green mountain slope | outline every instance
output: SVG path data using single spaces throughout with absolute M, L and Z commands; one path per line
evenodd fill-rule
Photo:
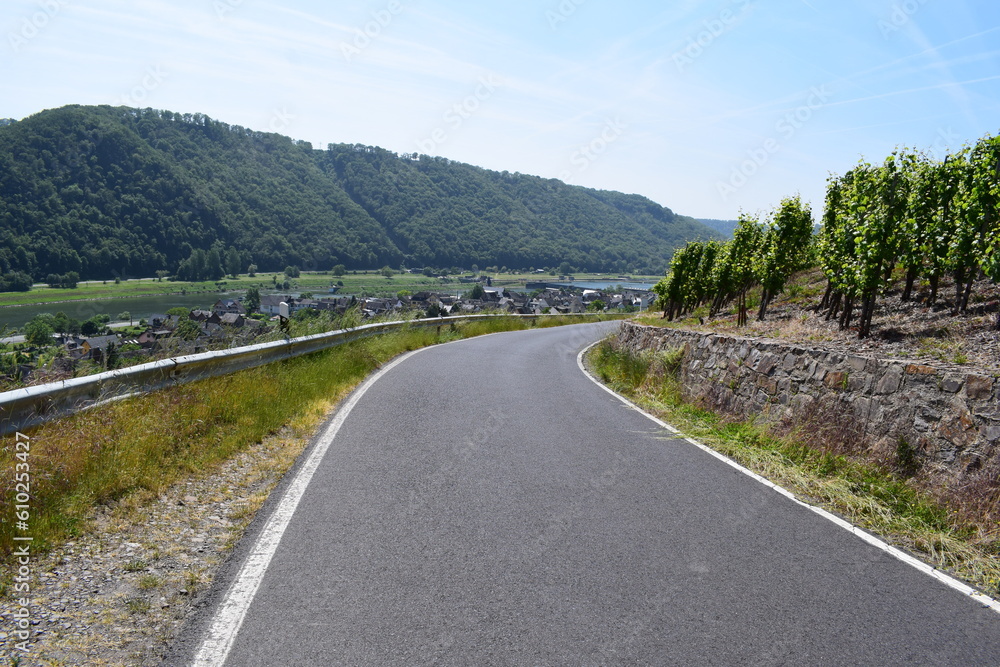
M 698 219 L 698 222 L 723 235 L 725 239 L 731 239 L 738 224 L 738 220 L 701 219 Z
M 495 172 L 439 158 L 397 154 L 371 146 L 331 145 L 324 151 L 276 134 L 256 132 L 193 114 L 124 108 L 71 106 L 44 112 L 0 127 L 0 273 L 26 271 L 39 280 L 51 273 L 79 272 L 83 278 L 150 275 L 156 270 L 174 271 L 197 250 L 215 251 L 212 256 L 275 271 L 291 264 L 306 269 L 327 269 L 339 263 L 353 269 L 392 265 L 545 267 L 566 261 L 582 271 L 664 270 L 673 248 L 690 240 L 716 237 L 712 230 L 640 196 L 591 190 L 533 176 Z

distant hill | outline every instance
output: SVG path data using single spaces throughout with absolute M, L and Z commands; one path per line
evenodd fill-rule
M 565 261 L 578 270 L 662 273 L 674 248 L 688 241 L 720 236 L 694 219 L 677 214 L 641 196 L 593 190 L 535 176 L 491 171 L 449 160 L 358 145 L 329 145 L 325 151 L 274 133 L 263 133 L 213 120 L 203 115 L 103 106 L 67 106 L 0 126 L 0 273 L 23 271 L 40 280 L 53 273 L 77 272 L 85 279 L 152 275 L 157 269 L 207 278 L 255 263 L 262 272 L 295 265 L 305 270 L 327 270 L 338 263 L 352 269 L 393 265 L 448 267 L 554 267 Z
M 726 239 L 731 239 L 738 224 L 739 220 L 700 219 L 699 217 L 698 222 L 699 222 L 720 234 Z

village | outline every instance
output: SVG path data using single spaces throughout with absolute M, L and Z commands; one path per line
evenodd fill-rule
M 627 289 L 608 291 L 560 287 L 540 287 L 529 293 L 493 286 L 488 279 L 476 283 L 463 295 L 426 291 L 411 294 L 403 292 L 391 297 L 361 297 L 350 295 L 268 294 L 253 298 L 219 299 L 208 308 L 188 310 L 177 308 L 141 319 L 137 326 L 107 325 L 109 317 L 97 318 L 98 330 L 73 322 L 60 326 L 57 315 L 49 324 L 48 343 L 30 338 L 21 346 L 8 345 L 3 372 L 5 386 L 32 384 L 133 365 L 155 359 L 252 344 L 282 335 L 294 335 L 348 327 L 357 322 L 396 315 L 443 318 L 482 313 L 543 314 L 570 314 L 598 311 L 632 312 L 646 309 L 656 296 L 648 291 Z M 280 328 L 283 308 L 287 308 L 288 327 Z

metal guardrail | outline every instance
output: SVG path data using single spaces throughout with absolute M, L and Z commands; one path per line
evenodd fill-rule
M 473 315 L 455 318 L 430 318 L 368 324 L 357 327 L 219 351 L 199 353 L 147 363 L 89 376 L 18 389 L 0 393 L 0 435 L 5 435 L 61 417 L 76 411 L 135 394 L 226 374 L 331 348 L 357 339 L 407 327 L 430 327 L 456 322 L 501 317 L 528 319 L 553 316 L 499 314 L 495 315 Z

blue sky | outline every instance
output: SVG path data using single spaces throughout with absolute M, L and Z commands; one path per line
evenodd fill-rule
M 5 0 L 0 11 L 0 117 L 18 118 L 65 104 L 116 104 L 203 113 L 232 124 L 281 133 L 322 146 L 332 142 L 377 145 L 402 153 L 423 152 L 495 169 L 557 178 L 576 184 L 642 194 L 680 213 L 698 217 L 735 218 L 739 211 L 767 212 L 786 196 L 798 193 L 820 214 L 827 175 L 846 171 L 862 157 L 881 161 L 896 145 L 920 148 L 940 157 L 1000 128 L 1000 4 L 993 0 L 747 0 L 654 2 L 591 0 L 509 0 L 479 4 L 438 0 L 373 0 L 366 2 L 230 0 Z

